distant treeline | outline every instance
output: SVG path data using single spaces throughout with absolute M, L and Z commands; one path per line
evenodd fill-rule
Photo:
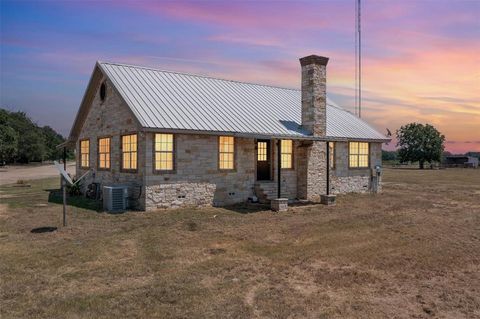
M 390 151 L 382 150 L 382 161 L 399 161 L 398 152 L 396 151 Z M 445 152 L 443 152 L 443 159 L 445 156 L 456 155 L 464 155 L 469 156 L 476 157 L 480 159 L 480 152 L 468 152 L 464 154 L 453 154 L 447 151 Z
M 11 112 L 0 108 L 0 164 L 9 163 L 25 163 L 49 160 L 54 160 L 62 158 L 63 150 L 55 147 L 65 141 L 65 138 L 49 126 L 40 127 L 35 123 L 23 112 Z M 73 158 L 73 154 L 70 150 L 67 154 L 68 158 Z

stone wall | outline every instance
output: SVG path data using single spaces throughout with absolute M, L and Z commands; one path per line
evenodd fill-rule
M 143 184 L 145 159 L 144 155 L 145 145 L 145 137 L 143 133 L 139 131 L 136 120 L 128 107 L 109 81 L 106 79 L 106 98 L 102 102 L 99 95 L 99 86 L 95 95 L 91 108 L 83 125 L 76 147 L 77 160 L 76 175 L 81 176 L 89 169 L 80 168 L 80 140 L 89 138 L 90 144 L 90 156 L 89 168 L 93 172 L 85 178 L 82 184 L 82 190 L 85 191 L 87 185 L 93 182 L 100 183 L 101 186 L 125 184 L 130 186 L 129 191 L 132 198 L 130 202 L 134 208 L 143 209 L 145 204 L 144 196 L 137 200 L 133 200 L 139 196 L 137 196 Z M 121 143 L 121 134 L 138 133 L 138 169 L 136 173 L 124 172 L 120 171 L 121 155 L 120 145 Z M 102 137 L 111 137 L 111 168 L 108 170 L 98 170 L 98 138 Z
M 253 193 L 253 188 L 255 181 L 256 162 L 255 153 L 255 140 L 235 137 L 235 170 L 219 170 L 218 165 L 218 136 L 208 135 L 175 134 L 175 170 L 171 172 L 154 172 L 153 151 L 154 133 L 146 133 L 146 168 L 147 174 L 145 180 L 147 198 L 146 203 L 147 210 L 177 206 L 204 205 L 222 206 L 240 202 L 246 202 Z M 152 194 L 158 194 L 159 184 L 163 188 L 169 189 L 169 195 L 164 197 Z M 187 190 L 192 193 L 186 195 Z M 203 195 L 207 199 L 202 199 Z
M 146 187 L 146 210 L 161 208 L 174 208 L 191 206 L 196 207 L 211 206 L 214 200 L 214 196 L 216 191 L 216 185 L 209 183 L 190 183 L 187 182 L 183 183 L 173 183 L 154 185 Z
M 381 165 L 381 143 L 370 143 L 370 164 L 368 168 L 348 168 L 348 142 L 335 142 L 335 164 L 334 168 L 330 170 L 330 189 L 331 193 L 336 194 L 354 192 L 364 192 L 371 191 L 371 179 L 372 169 L 377 165 Z M 381 189 L 381 177 L 379 183 L 379 192 Z
M 330 181 L 331 189 L 331 193 L 334 194 L 353 193 L 351 192 L 359 193 L 370 192 L 370 176 L 353 176 L 339 177 L 332 175 Z
M 326 142 L 315 141 L 313 142 L 303 142 L 303 146 L 299 146 L 299 152 L 297 181 L 298 197 L 300 199 L 304 199 L 315 202 L 319 202 L 321 198 L 321 195 L 326 194 Z
M 297 187 L 297 183 L 298 161 L 297 163 L 298 155 L 298 149 L 299 141 L 293 141 L 293 167 L 290 169 L 281 169 L 281 197 L 290 199 L 290 200 L 298 198 Z M 273 161 L 272 165 L 273 171 L 273 180 L 275 185 L 277 185 L 278 177 L 278 171 L 277 167 L 278 163 L 277 140 L 272 140 L 271 146 L 272 148 L 272 154 Z

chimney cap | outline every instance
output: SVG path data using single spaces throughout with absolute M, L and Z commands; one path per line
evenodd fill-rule
M 300 62 L 301 66 L 304 66 L 312 64 L 317 64 L 326 66 L 330 58 L 316 55 L 310 55 L 302 58 L 300 58 Z

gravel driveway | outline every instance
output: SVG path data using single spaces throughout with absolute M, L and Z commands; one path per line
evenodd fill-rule
M 58 171 L 53 164 L 46 164 L 44 165 L 20 165 L 16 166 L 12 165 L 4 167 L 0 167 L 0 185 L 15 183 L 19 180 L 29 180 L 46 178 L 51 177 L 60 176 Z M 72 175 L 75 171 L 75 162 L 67 162 L 67 171 Z

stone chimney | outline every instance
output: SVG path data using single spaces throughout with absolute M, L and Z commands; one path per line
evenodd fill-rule
M 329 58 L 315 55 L 310 55 L 300 59 L 302 79 L 301 85 L 302 107 L 302 127 L 306 129 L 314 136 L 326 136 L 326 68 Z

